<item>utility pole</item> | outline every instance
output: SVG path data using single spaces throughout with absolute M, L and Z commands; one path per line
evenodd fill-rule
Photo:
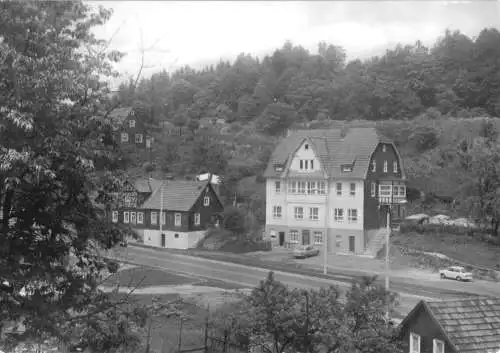
M 385 265 L 385 287 L 387 298 L 386 297 L 387 305 L 387 309 L 386 316 L 389 321 L 389 302 L 388 298 L 389 294 L 389 284 L 390 286 L 389 277 L 390 276 L 389 269 L 389 261 L 390 243 L 390 239 L 391 227 L 390 223 L 391 209 L 389 204 L 387 207 L 387 214 L 386 225 L 387 229 L 386 234 L 386 242 Z
M 164 182 L 163 179 L 160 188 L 160 213 L 159 220 L 160 226 L 159 224 L 160 242 L 162 241 L 163 235 L 162 231 L 163 229 L 163 201 L 164 191 L 163 184 Z M 166 240 L 164 246 L 167 247 Z
M 324 228 L 323 249 L 323 272 L 326 276 L 327 272 L 328 260 L 328 219 L 330 214 L 329 209 L 329 190 L 328 179 L 329 178 L 325 179 L 325 211 L 324 215 L 325 219 L 324 224 Z

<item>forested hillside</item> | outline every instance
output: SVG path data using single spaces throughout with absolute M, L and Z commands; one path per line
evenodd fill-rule
M 355 125 L 373 125 L 396 142 L 402 154 L 409 181 L 409 201 L 416 199 L 421 191 L 439 197 L 417 202 L 415 206 L 436 208 L 435 199 L 451 211 L 493 222 L 496 229 L 500 226 L 496 194 L 500 186 L 500 169 L 495 166 L 500 154 L 496 142 L 500 125 L 498 119 L 490 118 L 500 116 L 500 32 L 495 29 L 483 29 L 475 39 L 456 31 L 447 31 L 429 48 L 418 42 L 414 45 L 399 45 L 382 56 L 363 61 L 346 61 L 346 53 L 341 47 L 326 43 L 319 43 L 317 52 L 312 52 L 288 42 L 261 60 L 242 53 L 233 63 L 225 62 L 199 70 L 185 67 L 172 73 L 160 72 L 134 86 L 133 81 L 122 85 L 112 104 L 133 105 L 146 122 L 156 125 L 166 120 L 177 126 L 185 126 L 193 133 L 181 138 L 159 134 L 155 146 L 155 161 L 160 170 L 181 174 L 210 171 L 224 174 L 230 186 L 226 196 L 233 197 L 237 181 L 244 177 L 258 176 L 276 142 L 289 127 L 343 127 Z M 209 138 L 197 128 L 206 117 L 224 119 L 229 125 L 225 134 L 212 133 Z M 263 202 L 262 185 L 254 184 L 251 190 L 240 190 L 241 201 Z
M 410 119 L 428 110 L 456 117 L 487 115 L 499 116 L 500 110 L 500 33 L 495 29 L 485 29 L 474 39 L 455 31 L 447 31 L 430 49 L 418 42 L 414 45 L 399 46 L 387 51 L 384 56 L 363 61 L 357 60 L 346 62 L 346 52 L 340 47 L 326 43 L 319 43 L 317 52 L 313 53 L 289 42 L 269 56 L 261 60 L 241 53 L 233 63 L 223 62 L 200 70 L 184 67 L 172 73 L 160 72 L 140 82 L 134 95 L 128 94 L 131 84 L 122 84 L 118 98 L 128 104 L 137 104 L 146 109 L 148 119 L 155 120 L 170 119 L 179 125 L 186 124 L 189 120 L 216 116 L 243 123 L 255 121 L 257 128 L 268 134 L 276 134 L 296 121 L 365 119 L 370 120 L 399 119 Z

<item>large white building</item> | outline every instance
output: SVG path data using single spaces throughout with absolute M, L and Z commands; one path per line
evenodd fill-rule
M 406 197 L 405 178 L 401 159 L 395 145 L 389 140 L 380 136 L 373 128 L 352 128 L 341 138 L 341 130 L 306 130 L 293 132 L 280 142 L 273 153 L 264 175 L 266 179 L 266 236 L 277 246 L 293 247 L 299 244 L 322 246 L 327 239 L 328 252 L 334 253 L 339 252 L 361 254 L 374 252 L 381 246 L 386 230 L 387 213 L 390 212 L 393 221 L 404 217 Z

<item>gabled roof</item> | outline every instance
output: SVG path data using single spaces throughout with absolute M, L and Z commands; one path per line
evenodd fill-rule
M 276 172 L 274 166 L 276 164 L 285 166 L 289 163 L 294 151 L 306 140 L 311 142 L 320 162 L 330 178 L 343 177 L 364 179 L 368 170 L 369 164 L 372 154 L 379 143 L 385 143 L 394 144 L 388 139 L 379 135 L 374 128 L 350 128 L 344 138 L 341 137 L 341 129 L 301 130 L 294 131 L 280 142 L 273 153 L 266 169 L 264 173 L 264 177 L 277 177 L 281 176 L 282 172 Z M 342 173 L 341 165 L 353 165 L 352 171 L 347 173 Z
M 120 127 L 129 115 L 133 110 L 133 108 L 131 107 L 125 107 L 123 108 L 117 108 L 110 112 L 107 117 L 110 121 L 111 125 L 115 128 L 116 128 Z
M 160 185 L 161 185 L 162 181 L 150 178 L 138 178 L 140 179 L 136 179 L 133 183 L 134 188 L 139 192 L 144 193 L 150 193 L 157 189 Z
M 450 345 L 459 353 L 485 353 L 498 352 L 500 349 L 500 298 L 480 297 L 474 297 L 465 299 L 445 301 L 421 301 L 417 305 L 407 316 L 400 325 L 402 327 L 406 326 L 415 315 L 418 315 L 422 308 L 427 311 L 447 339 Z
M 209 184 L 207 182 L 179 180 L 163 180 L 160 184 L 154 191 L 152 195 L 144 202 L 141 208 L 146 209 L 160 209 L 161 205 L 161 197 L 162 193 L 161 189 L 163 189 L 163 209 L 174 211 L 189 211 Z

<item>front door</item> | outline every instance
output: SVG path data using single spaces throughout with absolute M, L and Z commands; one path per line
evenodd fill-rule
M 279 232 L 279 245 L 282 246 L 284 245 L 285 239 L 285 232 Z
M 387 220 L 388 206 L 384 205 L 381 205 L 379 211 L 379 228 L 386 228 L 387 226 Z
M 355 236 L 349 236 L 349 251 L 351 252 L 355 252 Z
M 164 233 L 162 233 L 161 236 L 161 245 L 162 247 L 166 247 L 166 237 Z
M 310 243 L 310 231 L 308 230 L 302 230 L 302 245 L 309 245 Z

